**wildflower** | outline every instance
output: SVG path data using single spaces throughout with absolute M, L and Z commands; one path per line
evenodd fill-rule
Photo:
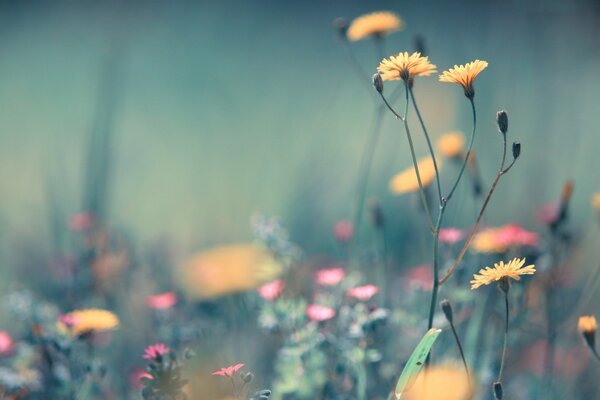
M 475 91 L 474 93 L 473 83 L 477 77 L 488 65 L 487 61 L 476 60 L 464 65 L 456 65 L 452 68 L 443 72 L 439 78 L 440 82 L 456 83 L 462 86 L 464 90 L 465 96 L 471 99 L 474 97 Z
M 437 141 L 437 147 L 440 153 L 444 156 L 448 158 L 456 158 L 461 155 L 464 146 L 465 140 L 463 135 L 459 132 L 448 132 L 441 136 Z
M 317 271 L 316 276 L 316 283 L 323 286 L 334 286 L 341 282 L 345 276 L 345 270 L 342 268 L 331 268 L 329 269 L 325 269 Z
M 145 348 L 143 356 L 144 359 L 149 360 L 156 361 L 160 361 L 162 357 L 170 352 L 170 348 L 163 343 L 156 343 Z
M 419 190 L 419 185 L 416 173 L 414 168 L 410 167 L 394 176 L 389 183 L 390 190 L 396 194 L 402 194 Z M 422 185 L 425 187 L 431 183 L 435 177 L 435 169 L 432 157 L 422 158 L 418 163 L 418 166 Z M 438 159 L 438 168 L 442 166 Z
M 600 212 L 600 192 L 596 192 L 592 197 L 592 201 L 591 202 L 593 207 L 596 211 Z
M 189 297 L 200 299 L 213 298 L 229 294 L 255 289 L 265 283 L 274 280 L 281 272 L 282 266 L 274 257 L 271 252 L 263 247 L 252 244 L 240 244 L 217 247 L 201 253 L 191 259 L 180 268 L 179 283 Z
M 502 281 L 508 282 L 508 278 L 519 280 L 521 275 L 533 275 L 535 272 L 535 265 L 522 266 L 525 264 L 526 258 L 521 259 L 515 258 L 514 259 L 505 264 L 503 260 L 498 263 L 495 263 L 493 268 L 487 267 L 479 271 L 479 275 L 474 274 L 473 279 L 471 282 L 471 290 L 476 289 L 482 286 L 492 284 L 490 283 Z
M 351 41 L 356 41 L 371 37 L 378 37 L 380 38 L 403 28 L 404 23 L 400 17 L 392 12 L 384 11 L 379 11 L 360 16 L 352 21 L 346 32 L 347 38 Z
M 83 213 L 78 213 L 70 216 L 68 222 L 69 230 L 75 232 L 79 232 L 86 231 L 92 228 L 94 224 L 94 218 L 92 214 L 85 212 L 81 212 Z
M 379 287 L 372 285 L 364 285 L 347 290 L 347 295 L 361 301 L 366 301 L 370 299 L 379 292 Z
M 456 228 L 444 228 L 439 230 L 439 240 L 444 243 L 450 244 L 454 244 L 458 242 L 464 238 L 465 234 L 463 230 Z
M 99 309 L 83 309 L 79 310 L 76 310 L 64 315 L 59 318 L 59 329 L 67 331 L 73 336 L 77 336 L 90 333 L 109 331 L 118 327 L 119 323 L 118 317 L 113 313 L 107 310 Z
M 270 301 L 274 300 L 280 296 L 285 286 L 284 280 L 279 279 L 274 281 L 267 283 L 259 287 L 258 290 L 259 295 L 264 299 Z
M 151 375 L 147 372 L 141 369 L 137 369 L 132 371 L 128 374 L 129 382 L 132 387 L 136 389 L 141 389 L 145 386 L 144 385 L 143 379 L 149 379 L 149 380 L 153 379 Z
M 329 307 L 313 304 L 307 307 L 306 313 L 310 320 L 315 321 L 325 321 L 330 319 L 334 317 L 336 313 L 334 309 Z
M 232 377 L 241 369 L 246 365 L 242 363 L 237 363 L 239 364 L 231 365 L 233 366 L 224 367 L 219 370 L 212 373 L 215 376 Z
M 383 81 L 390 80 L 402 80 L 406 82 L 420 76 L 428 76 L 436 72 L 436 66 L 431 64 L 427 56 L 422 56 L 421 53 L 415 52 L 409 55 L 409 52 L 401 52 L 396 55 L 383 59 L 377 69 Z
M 560 205 L 557 203 L 543 203 L 538 209 L 536 213 L 536 219 L 540 222 L 547 225 L 553 224 L 557 221 L 560 209 Z
M 334 236 L 339 242 L 348 242 L 352 237 L 354 232 L 354 228 L 352 222 L 346 220 L 342 220 L 337 222 L 334 226 L 333 230 Z
M 146 297 L 146 303 L 149 308 L 159 310 L 163 310 L 171 308 L 177 303 L 177 297 L 174 292 L 170 291 L 171 292 L 166 292 Z
M 500 228 L 497 232 L 497 240 L 505 246 L 507 247 L 516 246 L 536 246 L 539 242 L 539 238 L 538 234 L 534 232 L 528 231 L 516 224 L 509 224 Z
M 407 391 L 402 393 L 402 399 L 411 400 L 464 400 L 470 397 L 471 382 L 465 373 L 459 366 L 451 364 L 444 364 L 432 366 L 425 371 L 420 373 L 409 387 Z
M 11 354 L 13 350 L 14 342 L 11 336 L 8 332 L 4 331 L 0 331 L 0 356 L 4 356 L 9 355 Z
M 408 285 L 410 289 L 418 288 L 422 290 L 432 290 L 433 284 L 433 275 L 432 266 L 427 264 L 419 265 L 408 270 L 405 275 Z
M 597 323 L 596 319 L 594 315 L 587 316 L 583 316 L 579 317 L 578 324 L 578 330 L 583 336 L 586 342 L 591 349 L 595 352 L 595 337 L 597 329 Z

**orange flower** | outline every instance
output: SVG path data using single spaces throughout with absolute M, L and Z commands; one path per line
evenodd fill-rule
M 476 60 L 464 65 L 456 65 L 452 68 L 443 72 L 439 78 L 440 82 L 456 83 L 462 86 L 467 97 L 471 99 L 474 97 L 475 91 L 474 93 L 473 83 L 477 77 L 488 65 L 487 61 Z
M 356 41 L 364 39 L 368 37 L 383 37 L 391 33 L 399 30 L 403 28 L 404 23 L 400 17 L 392 12 L 381 11 L 363 15 L 353 20 L 347 31 L 347 38 L 351 41 Z
M 383 59 L 377 69 L 383 80 L 401 80 L 408 81 L 418 76 L 428 76 L 436 72 L 436 66 L 430 63 L 427 56 L 422 56 L 420 52 L 415 52 L 409 55 L 409 52 L 401 52 L 395 56 L 390 56 L 389 59 Z
M 447 364 L 443 364 L 430 367 L 420 373 L 406 391 L 402 393 L 402 399 L 411 400 L 464 400 L 469 398 L 472 384 L 469 380 L 464 370 L 457 365 Z
M 596 319 L 594 315 L 590 315 L 588 316 L 583 316 L 579 317 L 578 324 L 578 330 L 582 333 L 595 333 L 597 330 L 597 323 Z
M 93 332 L 100 332 L 113 330 L 119 326 L 119 318 L 113 313 L 109 311 L 101 309 L 82 309 L 73 311 L 60 317 L 58 324 L 58 329 L 61 331 L 66 331 L 75 336 Z
M 441 136 L 437 141 L 437 147 L 440 153 L 444 156 L 448 158 L 453 158 L 457 157 L 462 153 L 465 141 L 464 136 L 459 132 L 448 132 Z
M 389 183 L 390 190 L 396 194 L 402 194 L 419 190 L 419 185 L 416 173 L 414 167 L 410 167 L 394 176 Z M 424 188 L 431 183 L 435 177 L 435 169 L 432 157 L 428 157 L 420 160 L 417 164 L 419 169 L 422 184 Z M 438 161 L 438 168 L 441 167 L 440 161 Z

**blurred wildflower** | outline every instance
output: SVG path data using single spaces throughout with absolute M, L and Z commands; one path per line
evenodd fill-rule
M 255 289 L 277 277 L 282 272 L 282 266 L 266 248 L 250 244 L 241 244 L 218 247 L 208 250 L 197 255 L 184 264 L 180 270 L 179 283 L 189 297 L 199 299 L 212 298 L 234 293 Z
M 307 307 L 306 313 L 310 320 L 315 321 L 325 321 L 330 319 L 334 317 L 336 313 L 334 309 L 329 307 L 313 304 Z
M 151 295 L 146 297 L 146 303 L 149 308 L 157 310 L 163 310 L 171 308 L 177 303 L 177 297 L 175 292 L 169 291 L 170 292 L 159 293 L 161 294 Z
M 402 393 L 402 398 L 408 400 L 465 400 L 470 398 L 471 384 L 463 369 L 456 365 L 448 364 L 442 364 L 429 367 L 418 375 L 414 382 L 406 392 Z
M 586 342 L 595 355 L 597 355 L 595 345 L 595 338 L 597 330 L 597 323 L 596 319 L 594 315 L 587 316 L 580 316 L 578 320 L 578 329 L 584 338 Z
M 452 68 L 443 72 L 439 78 L 440 82 L 456 83 L 462 86 L 464 90 L 465 96 L 471 99 L 473 98 L 475 93 L 474 91 L 473 84 L 477 77 L 488 65 L 487 61 L 476 60 L 464 65 L 456 65 Z
M 536 213 L 536 219 L 540 222 L 547 225 L 553 224 L 557 219 L 559 212 L 560 207 L 558 203 L 546 203 L 541 205 L 538 209 Z
M 381 11 L 377 12 L 374 12 L 360 16 L 353 20 L 347 30 L 347 38 L 351 41 L 356 41 L 371 37 L 382 37 L 399 30 L 403 28 L 404 23 L 399 16 L 391 12 L 385 11 Z
M 132 371 L 131 371 L 129 375 L 129 381 L 131 385 L 132 386 L 136 389 L 140 389 L 144 387 L 144 384 L 143 379 L 152 379 L 152 377 L 149 373 L 142 369 L 137 369 Z
M 474 274 L 473 279 L 471 282 L 471 290 L 476 289 L 482 286 L 510 278 L 516 280 L 520 280 L 520 275 L 533 275 L 535 272 L 535 265 L 522 266 L 525 264 L 526 258 L 521 259 L 515 258 L 514 259 L 505 264 L 503 260 L 498 263 L 495 263 L 493 268 L 487 267 L 480 269 L 479 274 Z
M 0 356 L 5 356 L 10 355 L 13 351 L 14 342 L 11 336 L 8 332 L 4 331 L 0 331 Z
M 410 54 L 407 52 L 401 52 L 396 55 L 383 59 L 377 69 L 380 74 L 383 81 L 390 80 L 402 80 L 406 82 L 420 76 L 428 76 L 436 72 L 436 66 L 431 64 L 427 56 L 423 56 L 417 52 Z
M 427 264 L 416 266 L 408 270 L 405 275 L 406 280 L 410 289 L 418 288 L 422 290 L 431 290 L 433 285 L 433 273 L 432 266 Z
M 159 361 L 161 357 L 170 352 L 170 349 L 163 343 L 156 343 L 145 348 L 144 353 L 142 357 L 147 360 L 155 360 Z
M 337 222 L 334 226 L 333 232 L 335 239 L 341 242 L 348 242 L 352 237 L 354 232 L 354 228 L 352 222 L 347 220 L 343 220 Z
M 117 328 L 119 324 L 119 319 L 115 314 L 109 311 L 101 309 L 83 309 L 73 311 L 60 317 L 58 324 L 59 331 L 60 330 L 68 332 L 73 336 L 77 336 L 88 333 L 108 331 Z
M 529 231 L 516 224 L 508 224 L 498 228 L 490 228 L 482 230 L 475 235 L 472 242 L 472 247 L 474 251 L 484 253 L 500 253 L 505 251 L 511 247 L 515 247 L 536 246 L 539 242 L 539 234 Z
M 347 295 L 361 301 L 365 301 L 370 299 L 379 292 L 379 288 L 374 285 L 366 285 L 352 288 L 347 291 Z
M 592 197 L 592 201 L 591 202 L 593 207 L 596 211 L 600 212 L 600 192 L 596 192 Z
M 219 370 L 212 373 L 212 375 L 219 376 L 228 377 L 232 377 L 241 369 L 246 365 L 242 363 L 237 363 L 239 364 L 231 365 L 233 366 L 224 367 Z
M 444 156 L 448 158 L 456 158 L 460 156 L 463 151 L 465 140 L 463 135 L 459 132 L 448 132 L 441 136 L 437 141 L 437 147 L 440 153 Z
M 93 226 L 95 221 L 93 216 L 91 213 L 84 212 L 76 214 L 70 216 L 68 222 L 68 226 L 70 231 L 76 232 L 89 231 Z
M 345 276 L 345 270 L 342 268 L 331 268 L 329 269 L 325 269 L 317 271 L 316 276 L 316 283 L 323 286 L 334 286 L 341 282 Z
M 279 279 L 274 281 L 267 283 L 259 287 L 258 290 L 259 295 L 265 300 L 272 301 L 279 297 L 283 291 L 285 284 L 283 280 Z
M 416 173 L 414 167 L 409 167 L 409 168 L 399 173 L 392 178 L 389 185 L 391 191 L 396 194 L 402 194 L 419 190 L 419 185 Z M 425 187 L 429 185 L 433 180 L 436 173 L 432 157 L 422 158 L 418 163 L 418 166 L 422 185 Z M 442 166 L 438 159 L 438 168 Z
M 463 239 L 464 239 L 465 235 L 464 231 L 460 229 L 450 227 L 452 228 L 446 228 L 440 229 L 439 234 L 439 240 L 444 243 L 450 244 L 454 244 L 458 242 Z

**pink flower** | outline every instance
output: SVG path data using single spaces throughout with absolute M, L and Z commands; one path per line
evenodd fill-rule
M 537 245 L 539 241 L 539 237 L 537 233 L 528 231 L 516 224 L 509 224 L 499 228 L 497 235 L 497 240 L 502 244 L 507 247 L 514 246 L 533 246 Z
M 219 376 L 229 377 L 233 377 L 239 370 L 245 366 L 245 364 L 241 363 L 239 363 L 234 365 L 222 368 L 219 370 L 212 373 L 212 375 Z
M 334 286 L 341 282 L 345 276 L 345 272 L 343 268 L 333 268 L 329 269 L 324 269 L 316 272 L 316 282 L 323 286 Z
M 280 279 L 267 283 L 259 287 L 258 290 L 259 295 L 264 299 L 268 301 L 272 301 L 280 296 L 286 284 Z
M 457 228 L 447 228 L 443 229 L 440 229 L 439 234 L 439 240 L 444 243 L 451 244 L 455 244 L 461 240 L 465 237 L 465 233 L 461 230 Z
M 141 389 L 144 387 L 144 383 L 142 381 L 143 378 L 150 379 L 152 379 L 152 376 L 147 372 L 141 369 L 137 369 L 132 371 L 128 374 L 129 376 L 129 381 L 132 386 L 136 389 Z
M 148 296 L 146 298 L 146 303 L 149 308 L 158 310 L 162 310 L 172 308 L 177 302 L 177 297 L 174 292 L 170 291 L 171 292 L 166 292 L 154 295 Z
M 12 353 L 14 343 L 12 338 L 8 332 L 4 331 L 0 331 L 0 356 L 4 356 L 9 355 Z
M 156 360 L 158 359 L 169 352 L 170 352 L 170 349 L 163 343 L 155 343 L 155 344 L 148 346 L 144 351 L 144 353 L 143 358 L 147 360 Z
M 347 290 L 347 295 L 351 297 L 355 298 L 361 301 L 365 301 L 370 299 L 379 292 L 379 287 L 372 285 L 364 285 Z
M 307 315 L 311 321 L 325 321 L 330 319 L 334 317 L 336 313 L 334 309 L 329 307 L 314 304 L 308 306 L 306 310 Z
M 86 231 L 92 228 L 94 224 L 94 219 L 91 213 L 84 212 L 78 213 L 73 215 L 69 217 L 68 224 L 70 230 L 74 232 L 79 232 Z
M 432 290 L 433 284 L 433 273 L 431 265 L 425 264 L 414 267 L 410 269 L 406 272 L 405 277 L 410 288 L 418 288 L 422 290 Z
M 65 326 L 70 327 L 74 326 L 76 322 L 75 317 L 68 315 L 64 314 L 66 315 L 60 315 L 58 319 L 59 319 L 59 321 L 63 323 Z
M 537 211 L 536 216 L 537 220 L 547 225 L 554 223 L 557 219 L 560 207 L 558 203 L 546 203 L 541 205 Z
M 352 238 L 354 231 L 353 223 L 347 220 L 343 220 L 337 222 L 334 226 L 333 233 L 334 231 L 334 236 L 337 240 L 341 242 L 347 242 Z

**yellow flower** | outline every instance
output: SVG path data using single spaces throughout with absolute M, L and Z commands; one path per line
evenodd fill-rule
M 400 17 L 392 12 L 381 11 L 363 15 L 353 20 L 347 31 L 347 38 L 351 41 L 356 41 L 364 39 L 368 37 L 383 37 L 391 33 L 399 30 L 403 28 L 404 23 Z
M 396 194 L 402 194 L 419 190 L 419 186 L 416 173 L 414 167 L 410 167 L 394 176 L 389 183 L 390 190 Z M 432 157 L 422 158 L 417 164 L 419 169 L 422 185 L 425 187 L 432 182 L 435 177 L 435 169 Z M 442 166 L 438 159 L 438 168 Z
M 270 252 L 264 248 L 251 244 L 238 244 L 218 247 L 200 253 L 182 265 L 179 276 L 180 285 L 189 297 L 198 299 L 211 298 L 228 294 L 252 290 L 267 282 L 274 280 L 280 273 L 282 269 L 280 264 L 276 261 Z
M 437 147 L 440 153 L 446 157 L 453 158 L 459 156 L 462 152 L 465 140 L 463 135 L 459 132 L 448 132 L 441 136 L 437 141 Z
M 600 212 L 600 192 L 596 192 L 592 197 L 592 205 L 596 210 Z
M 115 314 L 107 310 L 99 309 L 83 309 L 73 311 L 62 316 L 59 323 L 58 329 L 62 331 L 67 332 L 74 336 L 81 335 L 87 333 L 108 331 L 117 328 L 119 324 L 119 319 Z
M 420 373 L 415 380 L 409 387 L 408 391 L 402 393 L 402 400 L 465 400 L 470 398 L 472 384 L 469 380 L 464 370 L 457 365 L 447 364 L 443 364 L 430 367 Z
M 580 316 L 578 322 L 578 329 L 581 333 L 588 334 L 594 334 L 597 330 L 597 322 L 595 316 L 591 315 L 587 316 Z
M 477 233 L 473 238 L 471 246 L 475 252 L 484 253 L 501 253 L 505 251 L 507 247 L 506 243 L 500 240 L 499 241 L 498 229 L 492 228 L 487 228 Z
M 468 98 L 473 98 L 474 92 L 473 83 L 477 77 L 488 65 L 487 61 L 476 60 L 466 64 L 458 66 L 456 65 L 452 68 L 442 73 L 439 78 L 440 82 L 457 83 L 463 87 L 465 94 Z
M 479 271 L 479 275 L 474 274 L 473 279 L 471 282 L 471 290 L 476 289 L 484 285 L 488 285 L 501 280 L 510 278 L 516 280 L 520 280 L 520 275 L 533 275 L 535 272 L 535 265 L 530 265 L 523 267 L 525 263 L 525 258 L 521 259 L 515 258 L 514 259 L 505 264 L 503 260 L 498 263 L 495 263 L 493 268 L 487 267 Z
M 436 72 L 436 66 L 431 64 L 427 56 L 421 56 L 421 53 L 417 52 L 410 54 L 407 52 L 400 52 L 398 55 L 389 57 L 389 59 L 383 59 L 377 69 L 383 80 L 397 80 L 401 79 L 407 81 L 418 76 L 428 76 Z

